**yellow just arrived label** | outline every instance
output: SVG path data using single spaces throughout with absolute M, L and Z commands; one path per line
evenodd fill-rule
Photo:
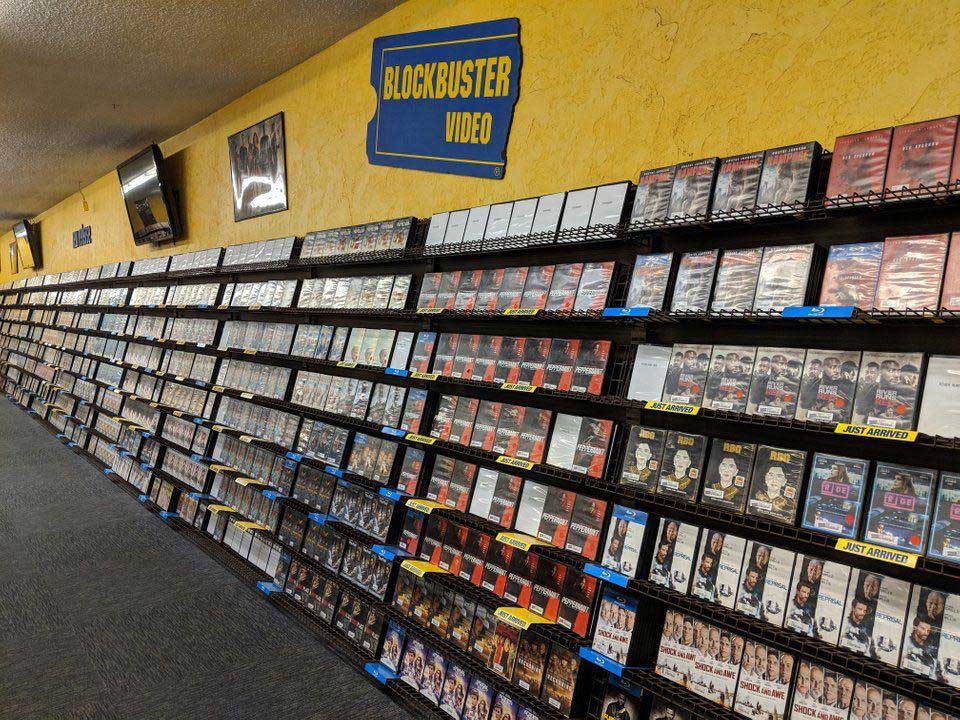
M 266 527 L 258 523 L 251 521 L 239 521 L 234 524 L 242 531 L 245 532 L 252 530 L 266 530 Z
M 501 385 L 501 389 L 506 390 L 531 393 L 536 391 L 536 386 L 522 383 L 512 383 L 506 382 Z
M 358 363 L 354 362 L 344 361 L 340 361 L 336 363 L 338 367 L 349 368 L 356 368 Z
M 495 613 L 495 617 L 520 630 L 528 630 L 532 625 L 539 624 L 553 624 L 551 621 L 544 617 L 522 607 L 501 607 L 496 609 Z
M 426 514 L 431 514 L 433 510 L 447 507 L 442 503 L 434 501 L 416 498 L 410 498 L 406 500 L 406 506 L 410 508 Z
M 417 314 L 439 314 L 443 312 L 444 308 L 417 308 Z
M 446 573 L 447 571 L 432 563 L 421 560 L 414 560 L 408 559 L 401 562 L 401 567 L 419 577 L 422 577 L 429 573 Z
M 216 513 L 224 512 L 227 513 L 234 513 L 238 511 L 228 505 L 220 504 L 209 505 L 207 509 L 211 512 Z
M 180 418 L 184 416 L 184 412 L 177 410 L 175 410 L 171 413 L 176 417 Z M 154 407 L 157 407 L 157 405 L 152 403 L 150 404 Z
M 244 355 L 245 354 L 249 355 L 253 355 L 257 354 L 257 350 L 253 349 L 245 349 L 242 351 Z
M 437 439 L 432 437 L 422 435 L 413 433 L 408 433 L 404 439 L 423 444 L 431 445 L 435 443 Z
M 218 464 L 210 464 L 210 469 L 216 472 L 231 471 L 234 469 L 228 465 Z
M 539 313 L 540 309 L 538 308 L 508 308 L 503 311 L 504 316 L 533 316 Z
M 644 409 L 688 415 L 697 415 L 701 408 L 695 405 L 648 400 L 644 404 Z
M 409 376 L 414 379 L 433 381 L 439 377 L 439 373 L 426 373 L 415 371 L 411 371 Z
M 836 549 L 844 552 L 893 564 L 911 568 L 915 568 L 920 555 L 857 541 L 845 538 L 837 539 Z
M 248 435 L 240 435 L 238 439 L 242 442 L 245 443 L 249 444 L 249 443 L 253 442 L 254 438 L 252 436 Z
M 529 551 L 532 547 L 547 544 L 537 538 L 522 533 L 514 532 L 499 532 L 496 537 L 497 541 L 515 548 L 525 551 Z
M 911 430 L 906 430 L 867 425 L 858 425 L 846 423 L 838 423 L 835 428 L 835 433 L 860 437 L 892 440 L 906 442 L 914 442 L 919 432 Z
M 495 462 L 509 466 L 526 469 L 528 470 L 533 468 L 535 464 L 531 461 L 512 457 L 504 455 L 500 455 Z
M 257 485 L 262 486 L 269 487 L 269 484 L 262 481 L 256 478 L 242 476 L 235 478 L 235 482 L 240 485 L 245 487 L 249 485 Z

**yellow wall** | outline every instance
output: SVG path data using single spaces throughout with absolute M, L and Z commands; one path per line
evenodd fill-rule
M 802 0 L 793 4 L 769 0 L 727 0 L 651 3 L 598 0 L 412 0 L 162 144 L 181 194 L 188 232 L 178 251 L 234 243 L 410 214 L 426 218 L 433 212 L 637 176 L 640 169 L 703 156 L 731 154 L 817 138 L 829 148 L 837 134 L 960 112 L 960 72 L 956 71 L 955 48 L 960 47 L 960 0 L 934 2 L 858 0 Z M 369 166 L 365 154 L 365 131 L 376 101 L 369 80 L 371 42 L 380 35 L 509 16 L 520 17 L 524 61 L 504 180 L 492 181 Z M 114 172 L 84 189 L 91 210 L 82 214 L 79 194 L 40 214 L 46 273 L 158 253 L 133 244 Z M 226 136 L 280 110 L 285 112 L 290 209 L 284 213 L 233 223 Z M 93 244 L 75 251 L 70 234 L 83 223 L 92 226 Z M 1 280 L 9 280 L 8 233 L 0 238 Z

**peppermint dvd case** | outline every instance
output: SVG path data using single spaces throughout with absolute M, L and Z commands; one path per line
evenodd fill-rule
M 835 141 L 826 190 L 826 197 L 833 200 L 842 199 L 855 203 L 865 201 L 871 195 L 878 195 L 883 191 L 893 129 L 889 127 L 837 137 Z
M 679 497 L 693 503 L 699 494 L 706 452 L 707 440 L 705 436 L 674 431 L 668 431 L 662 464 L 657 486 L 657 494 Z
M 626 308 L 647 307 L 658 311 L 664 308 L 674 255 L 673 253 L 638 254 L 631 273 L 625 304 Z
M 856 385 L 860 370 L 861 355 L 860 351 L 843 351 L 808 349 L 806 355 L 796 416 L 796 420 L 832 423 L 849 422 L 852 416 Z
M 721 159 L 713 192 L 711 215 L 719 215 L 753 210 L 756 204 L 764 153 L 760 151 L 738 155 Z
M 552 265 L 530 267 L 526 279 L 519 308 L 526 309 L 536 309 L 541 310 L 545 308 L 549 291 L 554 275 L 556 266 Z
M 573 308 L 574 312 L 589 312 L 598 313 L 602 312 L 606 305 L 615 265 L 613 261 L 605 262 L 592 262 L 584 264 L 582 274 L 575 295 L 576 295 Z
M 600 395 L 612 344 L 609 340 L 581 339 L 579 346 L 576 363 L 573 369 L 570 387 L 570 391 L 594 395 Z
M 786 524 L 793 524 L 796 518 L 804 475 L 806 460 L 806 451 L 778 448 L 759 445 L 749 492 L 748 507 L 749 512 Z
M 544 369 L 542 383 L 542 388 L 566 392 L 571 389 L 581 341 L 579 339 L 553 338 L 550 343 L 550 349 Z
M 591 561 L 595 560 L 599 551 L 600 536 L 608 505 L 606 501 L 591 497 L 580 492 L 576 498 L 564 549 L 574 553 Z
M 711 312 L 750 311 L 753 307 L 763 254 L 763 248 L 747 248 L 724 251 L 719 260 L 713 297 L 710 306 Z
M 533 584 L 528 609 L 546 618 L 552 622 L 556 622 L 559 611 L 560 599 L 563 588 L 568 566 L 563 563 L 555 561 L 545 557 L 541 557 L 538 562 L 536 574 Z
M 940 301 L 940 309 L 954 311 L 960 310 L 960 232 L 953 232 L 951 238 L 945 269 Z
M 501 285 L 497 296 L 496 311 L 501 312 L 508 309 L 516 309 L 520 307 L 528 275 L 529 267 L 511 267 L 505 269 Z
M 594 602 L 600 582 L 596 577 L 579 571 L 571 567 L 566 572 L 557 620 L 557 624 L 569 630 L 580 637 L 587 638 Z
M 908 552 L 922 554 L 925 550 L 933 499 L 935 491 L 937 475 L 936 470 L 877 462 L 874 473 L 872 490 L 863 536 L 868 542 Z
M 704 530 L 703 540 L 700 544 L 691 590 L 691 594 L 702 599 L 729 609 L 733 609 L 736 599 L 746 548 L 746 539 L 716 530 Z
M 867 460 L 839 456 L 823 453 L 816 453 L 812 460 L 802 521 L 802 527 L 827 534 L 850 538 L 855 537 L 860 523 L 869 465 Z
M 748 414 L 761 415 L 790 419 L 795 418 L 806 350 L 795 348 L 759 347 L 757 351 L 746 411 Z
M 569 312 L 573 310 L 581 277 L 584 271 L 584 263 L 571 263 L 556 265 L 543 309 L 547 311 L 564 312 Z
M 757 349 L 753 347 L 721 345 L 717 345 L 713 347 L 703 400 L 703 407 L 711 409 L 742 413 L 746 410 L 747 403 Z
M 798 144 L 765 150 L 758 192 L 757 207 L 762 208 L 793 205 L 806 202 L 811 196 L 816 184 L 822 152 L 820 144 L 816 142 Z
M 703 481 L 703 487 L 701 500 L 703 504 L 719 507 L 734 513 L 742 513 L 745 508 L 757 447 L 754 443 L 727 440 L 715 438 L 712 442 Z
M 638 487 L 647 492 L 654 492 L 658 478 L 666 440 L 667 431 L 663 429 L 636 425 L 630 427 L 620 477 L 620 484 Z
M 909 582 L 854 568 L 848 589 L 840 635 L 839 645 L 856 653 L 896 666 L 900 658 L 911 587 Z
M 833 645 L 838 644 L 845 600 L 850 578 L 851 567 L 845 565 L 798 553 L 795 562 L 787 610 L 784 620 L 784 627 L 805 636 L 813 637 Z
M 661 518 L 659 529 L 654 548 L 654 554 L 648 578 L 652 582 L 684 594 L 688 592 L 691 581 L 693 567 L 700 531 L 699 527 L 668 518 Z
M 711 250 L 682 253 L 675 281 L 671 303 L 671 312 L 704 312 L 708 309 L 720 250 Z

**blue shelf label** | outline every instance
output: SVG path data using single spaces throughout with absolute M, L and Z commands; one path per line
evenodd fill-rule
M 343 478 L 344 474 L 343 470 L 339 468 L 330 465 L 326 465 L 325 470 L 326 472 L 335 476 L 339 478 Z
M 315 512 L 309 514 L 308 517 L 310 520 L 320 525 L 324 525 L 329 517 L 325 514 Z
M 199 463 L 203 460 L 202 456 L 196 453 L 192 453 L 190 457 L 194 462 Z
M 388 426 L 384 426 L 380 429 L 382 433 L 397 437 L 405 437 L 406 431 L 396 428 Z
M 395 502 L 399 501 L 407 495 L 396 489 L 392 488 L 381 487 L 379 490 L 379 494 Z
M 173 517 L 178 517 L 178 514 L 176 512 L 164 511 L 160 511 L 158 514 L 161 519 L 166 520 Z
M 201 425 L 203 424 L 203 420 L 202 418 L 195 417 L 192 421 L 196 424 Z
M 400 557 L 405 558 L 412 557 L 408 552 L 397 546 L 391 546 L 378 544 L 371 547 L 372 551 L 389 562 L 392 562 L 395 558 Z
M 258 581 L 257 586 L 258 590 L 267 596 L 274 592 L 278 592 L 281 591 L 280 586 L 273 582 L 265 581 Z
M 820 305 L 816 306 L 793 306 L 784 308 L 782 312 L 782 317 L 787 318 L 852 318 L 855 309 L 854 306 L 827 306 Z
M 281 495 L 277 490 L 263 489 L 261 492 L 263 496 L 271 500 L 276 500 L 287 496 Z
M 211 305 L 203 303 L 205 304 L 198 304 L 196 307 L 200 309 L 206 309 L 210 307 L 210 306 Z
M 582 646 L 579 651 L 580 657 L 606 670 L 615 676 L 620 677 L 626 668 L 622 665 L 602 655 L 591 648 L 586 646 Z
M 584 572 L 589 575 L 622 587 L 627 587 L 629 580 L 625 575 L 618 573 L 596 564 L 592 563 L 587 563 L 584 567 Z
M 57 433 L 56 436 L 57 438 L 62 439 L 66 438 L 66 435 L 62 433 Z
M 635 307 L 613 308 L 605 308 L 602 313 L 603 317 L 648 317 L 652 309 L 650 307 L 640 306 Z
M 195 383 L 197 387 L 206 387 L 206 383 L 204 381 L 196 380 Z
M 297 466 L 297 462 L 289 459 L 284 459 L 282 462 L 283 467 L 289 470 L 296 470 Z
M 409 375 L 409 371 L 405 369 L 397 368 L 389 368 L 385 368 L 384 373 L 387 374 L 402 377 L 406 377 Z
M 642 688 L 635 683 L 615 675 L 610 678 L 610 683 L 616 686 L 634 696 L 640 699 L 642 692 Z
M 142 438 L 147 439 L 151 437 L 150 433 L 146 431 L 141 431 L 140 434 Z
M 139 502 L 144 503 L 148 500 L 149 500 L 149 496 L 145 494 L 140 494 L 138 497 Z
M 287 452 L 286 455 L 287 458 L 296 462 L 302 461 L 303 455 L 299 453 L 291 452 Z
M 376 662 L 369 662 L 364 665 L 364 669 L 372 676 L 382 684 L 385 684 L 389 681 L 397 679 L 398 675 L 382 663 Z
M 140 463 L 140 467 L 145 471 L 151 471 L 155 468 L 152 466 L 145 462 L 142 463 Z

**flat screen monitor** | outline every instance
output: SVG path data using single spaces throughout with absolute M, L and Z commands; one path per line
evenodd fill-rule
M 38 269 L 42 267 L 42 257 L 38 226 L 30 223 L 25 219 L 14 225 L 14 233 L 20 269 Z
M 134 238 L 135 244 L 154 244 L 174 240 L 179 236 L 180 230 L 176 208 L 165 177 L 163 157 L 157 145 L 152 145 L 117 167 L 121 189 Z

